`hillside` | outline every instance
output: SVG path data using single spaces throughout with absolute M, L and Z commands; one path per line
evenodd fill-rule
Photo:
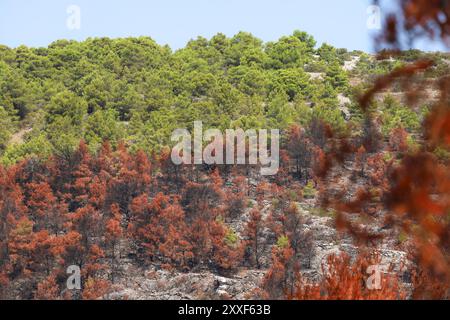
M 438 80 L 449 72 L 450 54 L 406 51 L 397 56 L 383 59 L 361 52 L 350 52 L 325 44 L 318 46 L 312 36 L 299 30 L 274 42 L 266 43 L 243 31 L 231 38 L 218 34 L 210 39 L 198 38 L 175 52 L 147 37 L 118 39 L 94 38 L 82 42 L 59 40 L 44 48 L 0 48 L 0 298 L 23 299 L 241 299 L 334 298 L 362 299 L 369 298 L 395 299 L 416 297 L 418 265 L 410 256 L 413 240 L 392 222 L 386 205 L 389 191 L 394 187 L 392 175 L 402 162 L 422 147 L 424 138 L 420 130 L 432 103 L 437 100 Z M 170 158 L 171 134 L 177 128 L 193 129 L 194 121 L 202 121 L 204 128 L 231 129 L 279 129 L 281 133 L 279 171 L 273 176 L 260 175 L 260 165 L 175 165 Z M 419 58 L 433 59 L 433 66 L 420 75 L 429 83 L 431 97 L 418 97 L 413 106 L 401 83 L 378 94 L 366 114 L 358 106 L 358 97 L 381 75 L 411 63 Z M 363 286 L 368 275 L 362 269 L 368 265 L 386 265 L 386 286 L 377 292 Z M 450 153 L 444 148 L 432 146 L 426 150 L 437 159 L 446 179 Z M 80 266 L 82 286 L 74 291 L 66 288 L 68 266 Z M 348 212 L 349 221 L 365 227 L 354 234 L 342 232 L 339 210 Z M 359 215 L 353 202 L 355 198 L 364 202 L 364 215 Z M 371 236 L 363 245 L 358 241 L 363 231 Z M 340 276 L 347 281 L 336 288 L 332 285 Z M 349 149 L 340 159 L 336 146 Z M 448 287 L 434 291 L 444 296 Z
M 170 144 L 170 133 L 176 128 L 192 128 L 193 120 L 202 121 L 206 127 L 231 128 L 271 128 L 284 129 L 293 123 L 308 124 L 312 118 L 324 119 L 335 128 L 343 130 L 345 123 L 338 106 L 344 102 L 350 102 L 345 117 L 360 126 L 358 110 L 354 101 L 354 91 L 366 87 L 375 76 L 385 73 L 424 54 L 413 51 L 404 55 L 403 61 L 389 59 L 381 61 L 361 52 L 348 52 L 344 49 L 337 49 L 325 44 L 316 49 L 316 41 L 309 35 L 297 31 L 272 43 L 264 43 L 250 34 L 242 32 L 231 38 L 218 34 L 209 40 L 201 38 L 189 42 L 184 48 L 172 53 L 169 47 L 159 45 L 149 38 L 136 38 L 118 39 L 97 38 L 79 42 L 62 40 L 53 43 L 47 48 L 28 48 L 24 46 L 13 49 L 0 46 L 0 104 L 3 124 L 0 135 L 0 150 L 3 164 L 11 164 L 22 158 L 35 154 L 43 156 L 75 149 L 80 139 L 84 139 L 93 151 L 97 150 L 104 139 L 115 145 L 124 140 L 134 150 L 158 151 L 164 146 Z M 445 74 L 449 59 L 445 54 L 428 55 L 437 61 L 430 78 Z M 415 124 L 404 124 L 407 129 Z

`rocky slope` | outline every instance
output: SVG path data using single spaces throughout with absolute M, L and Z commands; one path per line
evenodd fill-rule
M 209 271 L 200 270 L 196 272 L 184 273 L 176 271 L 167 271 L 155 266 L 144 268 L 137 267 L 130 259 L 125 258 L 121 260 L 121 274 L 113 288 L 113 292 L 109 295 L 108 299 L 122 299 L 145 300 L 149 299 L 164 300 L 179 299 L 183 300 L 202 299 L 251 299 L 256 297 L 270 262 L 270 245 L 265 251 L 262 261 L 264 268 L 260 270 L 248 269 L 242 269 L 231 277 L 225 277 L 214 274 Z M 314 209 L 314 200 L 308 200 L 297 204 L 305 222 L 303 226 L 304 231 L 312 230 L 314 245 L 310 266 L 302 271 L 307 278 L 315 280 L 321 277 L 322 267 L 329 255 L 344 252 L 354 256 L 357 251 L 350 238 L 337 233 L 334 227 L 334 219 L 330 216 L 319 216 Z M 382 264 L 393 264 L 398 270 L 406 257 L 405 252 L 389 249 L 387 244 L 380 252 L 382 259 Z M 242 230 L 248 214 L 244 214 L 240 219 L 232 222 L 233 227 L 238 233 Z M 266 203 L 263 213 L 268 211 L 270 204 Z

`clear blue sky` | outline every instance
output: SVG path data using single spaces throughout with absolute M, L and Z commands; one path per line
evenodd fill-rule
M 0 0 L 0 43 L 12 47 L 24 44 L 30 46 L 45 46 L 58 39 L 71 39 L 82 40 L 88 37 L 98 37 L 103 36 L 114 37 L 139 36 L 143 35 L 151 37 L 161 44 L 167 44 L 176 49 L 184 46 L 187 41 L 200 35 L 208 38 L 220 31 L 230 37 L 241 30 L 250 32 L 265 41 L 277 40 L 280 36 L 290 34 L 296 29 L 303 30 L 313 35 L 319 43 L 327 42 L 337 47 L 372 51 L 372 40 L 367 25 L 369 0 Z M 81 10 L 81 30 L 70 30 L 65 23 L 70 15 L 66 12 L 68 5 L 77 5 Z

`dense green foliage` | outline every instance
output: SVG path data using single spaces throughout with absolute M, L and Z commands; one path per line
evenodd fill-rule
M 296 122 L 306 126 L 314 118 L 324 119 L 337 129 L 344 130 L 345 121 L 339 106 L 338 94 L 352 97 L 349 81 L 351 75 L 375 75 L 394 67 L 390 62 L 374 62 L 369 55 L 358 52 L 350 52 L 324 44 L 319 47 L 311 36 L 296 30 L 293 35 L 283 37 L 276 42 L 265 43 L 248 33 L 241 32 L 231 38 L 219 33 L 209 40 L 201 37 L 188 43 L 185 48 L 174 52 L 168 47 L 159 45 L 147 37 L 119 39 L 97 38 L 81 42 L 62 40 L 54 42 L 47 48 L 30 48 L 23 46 L 13 49 L 0 45 L 0 150 L 3 164 L 10 164 L 29 155 L 64 154 L 73 150 L 83 138 L 94 152 L 103 140 L 108 140 L 114 145 L 124 140 L 132 150 L 143 149 L 148 152 L 155 151 L 170 143 L 170 134 L 175 128 L 192 127 L 194 120 L 202 120 L 207 127 L 276 128 L 283 129 Z M 344 63 L 355 58 L 359 59 L 355 70 L 345 72 Z M 356 110 L 352 110 L 354 121 L 359 122 Z

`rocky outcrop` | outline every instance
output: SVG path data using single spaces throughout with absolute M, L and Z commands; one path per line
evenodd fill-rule
M 259 287 L 265 273 L 263 270 L 244 270 L 229 278 L 216 275 L 208 271 L 192 273 L 181 273 L 176 271 L 154 270 L 151 269 L 143 274 L 129 273 L 126 277 L 121 279 L 119 283 L 115 285 L 114 291 L 108 298 L 113 299 L 152 300 L 182 300 L 205 299 L 251 299 L 255 296 L 254 291 Z

